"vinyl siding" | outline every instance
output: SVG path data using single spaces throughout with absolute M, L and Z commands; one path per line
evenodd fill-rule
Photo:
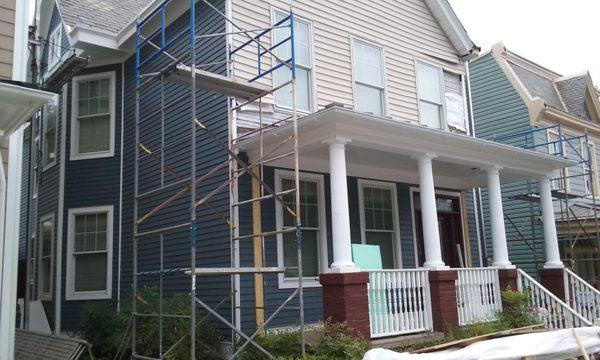
M 48 30 L 46 41 L 43 41 L 42 46 L 41 65 L 40 74 L 43 75 L 49 70 L 48 65 L 48 61 L 49 43 L 47 39 L 58 26 L 62 26 L 61 33 L 62 33 L 61 38 L 60 55 L 62 56 L 70 47 L 69 39 L 63 25 L 59 10 L 55 4 L 53 8 Z
M 368 3 L 356 0 L 346 1 L 313 1 L 303 0 L 293 2 L 293 11 L 299 17 L 312 23 L 313 28 L 314 62 L 313 61 L 316 83 L 316 104 L 318 110 L 333 101 L 353 108 L 351 49 L 351 36 L 363 39 L 383 46 L 385 53 L 385 66 L 389 111 L 388 115 L 395 119 L 418 121 L 414 59 L 423 57 L 461 72 L 463 66 L 458 64 L 458 55 L 445 34 L 422 0 L 386 1 L 382 0 L 372 1 Z M 288 1 L 274 0 L 257 2 L 232 0 L 233 20 L 243 28 L 259 28 L 271 25 L 271 14 L 273 9 L 287 10 L 291 7 Z M 256 47 L 251 46 L 236 55 L 234 66 L 234 76 L 248 80 L 257 73 Z M 245 41 L 243 35 L 235 35 L 233 45 L 239 45 Z M 264 56 L 264 69 L 269 67 L 270 57 Z M 260 39 L 266 44 L 270 44 L 269 35 Z M 272 102 L 272 98 L 268 97 L 264 102 Z M 267 77 L 264 82 L 268 84 L 271 80 Z
M 528 109 L 516 91 L 511 85 L 491 54 L 489 54 L 473 61 L 470 66 L 470 74 L 476 135 L 481 138 L 492 139 L 496 136 L 514 133 L 530 129 Z M 514 226 L 506 219 L 505 223 L 509 252 L 509 257 L 513 263 L 527 271 L 532 275 L 537 276 L 536 266 L 542 266 L 544 259 L 543 239 L 541 223 L 538 216 L 531 217 L 531 214 L 539 215 L 539 208 L 537 204 L 526 201 L 510 199 L 514 196 L 528 193 L 528 185 L 526 181 L 522 181 L 502 185 L 502 193 L 504 213 L 513 221 Z M 484 235 L 488 263 L 491 264 L 493 255 L 489 214 L 489 207 L 486 188 L 482 188 L 482 208 L 484 224 L 486 231 Z M 514 140 L 513 145 L 523 146 Z M 526 240 L 519 235 L 517 229 L 522 233 Z M 536 191 L 534 182 L 531 191 Z
M 15 18 L 15 0 L 0 0 L 0 79 L 5 79 L 10 80 L 12 77 L 12 69 L 14 45 L 14 34 L 15 30 L 14 26 Z

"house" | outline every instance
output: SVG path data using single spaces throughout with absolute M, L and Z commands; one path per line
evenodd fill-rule
M 570 160 L 474 137 L 466 61 L 477 56 L 478 51 L 446 0 L 418 0 L 365 2 L 198 0 L 145 1 L 43 0 L 40 5 L 39 37 L 43 40 L 41 82 L 59 94 L 31 124 L 29 147 L 30 184 L 21 194 L 30 207 L 21 219 L 21 257 L 27 265 L 27 326 L 40 322 L 56 333 L 76 331 L 82 309 L 93 303 L 115 307 L 139 299 L 133 292 L 146 285 L 158 286 L 162 295 L 183 294 L 237 331 L 250 332 L 266 324 L 270 328 L 322 322 L 327 317 L 344 320 L 368 336 L 384 336 L 443 329 L 459 320 L 455 282 L 464 283 L 471 267 L 483 267 L 477 187 L 489 186 L 494 269 L 474 269 L 495 293 L 486 306 L 488 317 L 500 306 L 500 282 L 510 278 L 516 288 L 517 273 L 508 257 L 501 198 L 501 183 L 541 178 L 545 222 L 554 224 L 549 173 L 573 164 Z M 353 262 L 352 244 L 377 245 L 383 267 L 371 276 L 397 279 L 395 291 L 414 294 L 410 315 L 418 318 L 409 329 L 397 322 L 383 326 L 369 315 L 367 291 L 370 276 Z M 555 226 L 543 228 L 549 267 L 561 269 Z M 43 311 L 34 313 L 31 304 L 40 304 Z M 461 322 L 475 314 L 464 312 Z M 135 314 L 140 318 L 157 314 Z
M 575 165 L 562 169 L 553 176 L 552 185 L 556 214 L 556 225 L 559 231 L 561 258 L 589 282 L 597 286 L 600 269 L 598 263 L 598 240 L 600 235 L 597 212 L 598 198 L 600 191 L 598 177 L 598 152 L 600 109 L 598 91 L 588 72 L 564 76 L 531 61 L 505 48 L 502 43 L 498 43 L 488 52 L 471 62 L 470 68 L 476 136 L 523 146 L 535 151 L 558 155 L 573 160 Z M 507 230 L 509 234 L 509 252 L 515 263 L 531 269 L 541 266 L 543 259 L 543 242 L 540 237 L 542 224 L 539 219 L 539 208 L 536 200 L 537 184 L 521 182 L 503 186 Z M 486 207 L 487 200 L 484 193 L 482 210 Z

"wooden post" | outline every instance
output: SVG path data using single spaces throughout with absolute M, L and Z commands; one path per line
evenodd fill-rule
M 265 320 L 264 301 L 264 288 L 263 273 L 255 273 L 254 278 L 255 315 L 256 326 L 259 327 L 263 325 Z M 257 236 L 253 238 L 253 262 L 255 267 L 263 267 L 263 240 L 261 236 Z M 253 234 L 258 234 L 262 233 L 261 208 L 261 201 L 254 201 L 252 207 L 253 230 Z M 252 198 L 257 198 L 261 196 L 261 191 L 260 184 L 254 177 L 252 180 Z M 251 170 L 258 175 L 259 168 L 256 167 Z

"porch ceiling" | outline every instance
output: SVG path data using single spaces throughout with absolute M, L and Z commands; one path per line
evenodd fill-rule
M 557 169 L 574 165 L 572 161 L 499 143 L 448 132 L 357 112 L 337 107 L 332 107 L 304 117 L 298 121 L 299 142 L 301 159 L 299 168 L 307 170 L 329 172 L 329 156 L 327 139 L 342 138 L 349 140 L 346 149 L 348 175 L 385 180 L 418 183 L 417 163 L 413 156 L 425 153 L 434 154 L 433 169 L 436 186 L 464 189 L 486 185 L 485 169 L 491 166 L 501 166 L 501 182 L 508 182 L 546 175 Z M 292 133 L 292 124 L 287 124 L 264 132 L 263 137 L 265 153 Z M 247 152 L 251 161 L 258 159 L 259 138 L 256 136 L 238 142 L 238 150 Z M 292 159 L 288 158 L 269 163 L 274 166 L 290 167 Z M 278 153 L 284 153 L 290 150 L 286 147 Z

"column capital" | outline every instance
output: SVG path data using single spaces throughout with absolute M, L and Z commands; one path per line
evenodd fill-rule
M 499 173 L 503 168 L 502 166 L 496 165 L 492 165 L 484 168 L 485 171 L 489 174 L 495 174 L 493 175 L 499 174 Z
M 411 155 L 412 156 L 410 157 L 416 160 L 431 160 L 437 157 L 437 155 L 436 154 L 428 153 L 418 153 Z
M 339 145 L 343 146 L 351 142 L 351 139 L 347 137 L 338 136 L 334 136 L 324 140 L 321 142 L 322 144 L 333 145 Z

